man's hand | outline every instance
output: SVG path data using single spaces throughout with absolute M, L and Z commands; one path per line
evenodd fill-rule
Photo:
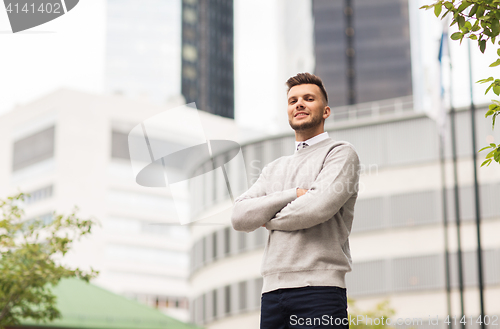
M 298 197 L 299 197 L 305 194 L 308 190 L 308 189 L 297 188 L 296 190 L 297 196 Z M 265 227 L 265 223 L 264 225 L 261 226 L 264 227 Z
M 308 190 L 308 189 L 297 188 L 297 197 L 299 197 L 305 194 Z

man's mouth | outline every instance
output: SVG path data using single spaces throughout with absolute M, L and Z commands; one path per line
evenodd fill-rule
M 306 113 L 301 112 L 299 113 L 298 113 L 294 116 L 297 117 L 303 117 L 309 115 Z

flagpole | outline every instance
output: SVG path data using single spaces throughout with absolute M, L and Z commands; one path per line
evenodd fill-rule
M 444 145 L 444 136 L 440 133 L 439 140 L 440 161 L 441 173 L 442 197 L 443 216 L 444 234 L 445 256 L 445 272 L 446 290 L 447 310 L 447 314 L 451 316 L 451 293 L 450 270 L 449 243 L 448 240 L 448 229 L 447 196 L 446 189 L 445 168 Z M 451 329 L 452 323 L 451 321 L 447 324 Z
M 446 184 L 445 155 L 445 129 L 444 129 L 446 117 L 446 113 L 443 113 L 443 116 L 437 116 L 442 118 L 443 122 L 438 121 L 439 143 L 439 149 L 440 159 L 442 198 L 443 216 L 444 238 L 445 274 L 446 290 L 447 314 L 451 316 L 451 291 L 450 268 L 450 255 L 449 250 L 448 227 L 448 208 Z M 439 56 L 440 66 L 440 82 L 442 90 L 441 91 L 441 107 L 439 110 L 445 112 L 444 99 L 444 91 L 443 84 L 444 76 L 442 68 L 443 68 L 443 58 L 445 42 L 447 43 L 447 34 L 443 29 L 441 40 Z M 452 321 L 448 321 L 448 327 L 452 329 Z M 448 55 L 449 57 L 449 50 Z M 451 61 L 450 66 L 451 68 Z M 450 74 L 451 76 L 451 69 Z
M 484 289 L 483 276 L 482 253 L 481 243 L 480 224 L 480 212 L 479 193 L 477 173 L 477 159 L 476 140 L 475 117 L 475 108 L 473 95 L 472 66 L 470 44 L 470 40 L 467 40 L 468 51 L 469 69 L 470 99 L 471 99 L 470 108 L 471 117 L 472 139 L 473 170 L 474 178 L 475 207 L 477 246 L 477 255 L 478 279 L 480 302 L 481 328 L 485 329 L 484 318 Z
M 454 189 L 453 187 L 454 196 L 455 220 L 456 224 L 457 246 L 457 256 L 458 278 L 460 301 L 460 307 L 461 317 L 465 316 L 464 305 L 464 290 L 463 267 L 461 243 L 461 221 L 460 217 L 459 194 L 458 182 L 457 165 L 456 135 L 456 112 L 453 103 L 452 65 L 451 56 L 448 44 L 448 51 L 450 59 L 450 74 L 449 79 L 450 91 L 449 95 L 450 99 L 450 114 L 451 132 L 453 173 Z M 461 322 L 461 327 L 465 329 L 465 322 Z

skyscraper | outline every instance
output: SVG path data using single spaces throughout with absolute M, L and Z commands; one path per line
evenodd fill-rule
M 315 73 L 323 79 L 330 99 L 330 106 L 334 107 L 400 97 L 412 95 L 412 86 L 408 0 L 379 0 L 375 1 L 365 0 L 313 0 L 314 30 L 316 64 Z
M 196 102 L 197 108 L 207 112 L 229 118 L 234 118 L 234 76 L 233 53 L 233 0 L 225 0 L 211 1 L 205 0 L 182 0 L 182 58 L 181 89 L 187 103 Z

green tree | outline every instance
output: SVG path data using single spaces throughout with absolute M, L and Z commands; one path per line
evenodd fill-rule
M 348 298 L 349 311 L 349 315 L 350 319 L 358 319 L 350 321 L 349 328 L 356 329 L 391 329 L 394 327 L 391 325 L 387 325 L 386 320 L 387 318 L 391 318 L 395 313 L 395 310 L 389 306 L 389 301 L 385 300 L 377 304 L 373 310 L 366 311 L 362 311 L 356 307 L 354 300 Z M 371 324 L 368 319 L 372 319 Z M 374 321 L 376 318 L 378 321 Z M 374 323 L 378 322 L 378 324 Z
M 449 36 L 453 40 L 460 40 L 460 44 L 464 37 L 476 41 L 481 52 L 484 53 L 488 41 L 492 42 L 493 47 L 500 46 L 500 41 L 496 44 L 496 39 L 500 32 L 500 0 L 452 0 L 448 1 L 440 0 L 428 5 L 424 5 L 419 9 L 433 9 L 436 16 L 442 19 L 449 14 L 452 16 L 452 22 L 450 26 L 457 24 L 459 30 Z M 490 144 L 478 151 L 490 150 L 481 166 L 489 165 L 493 160 L 500 164 L 500 144 Z M 490 83 L 486 90 L 486 95 L 491 89 L 495 95 L 500 96 L 500 80 L 493 77 L 479 80 L 477 83 Z M 492 126 L 494 129 L 496 117 L 500 114 L 500 102 L 493 99 L 484 117 L 492 116 Z M 489 67 L 495 67 L 500 65 L 500 58 L 495 61 Z M 500 57 L 500 49 L 497 47 L 497 54 Z
M 77 218 L 75 211 L 67 216 L 54 214 L 52 222 L 47 223 L 40 219 L 28 220 L 23 219 L 23 212 L 20 206 L 24 200 L 25 195 L 21 193 L 0 201 L 1 216 L 0 221 L 0 329 L 8 326 L 19 325 L 22 319 L 29 318 L 45 322 L 53 320 L 61 316 L 60 312 L 55 308 L 56 298 L 50 290 L 50 286 L 55 286 L 63 278 L 76 277 L 88 281 L 99 273 L 92 269 L 86 273 L 78 268 L 72 270 L 62 265 L 58 262 L 70 249 L 73 241 L 78 240 L 81 236 L 90 234 L 92 225 L 96 224 L 91 220 L 84 220 Z

